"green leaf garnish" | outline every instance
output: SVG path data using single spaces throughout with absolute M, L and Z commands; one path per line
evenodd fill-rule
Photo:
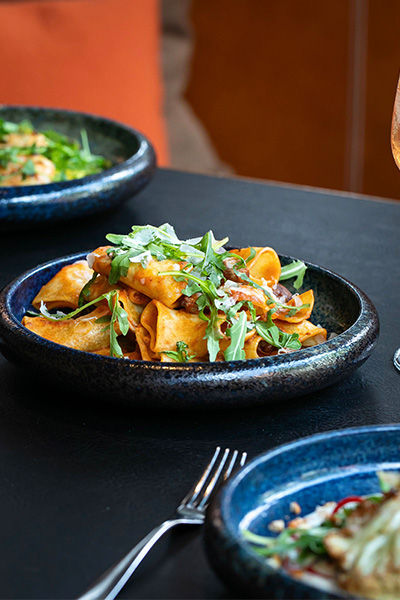
M 108 302 L 109 308 L 112 312 L 111 319 L 109 327 L 110 331 L 110 356 L 123 358 L 123 353 L 118 341 L 118 337 L 114 326 L 118 320 L 118 322 L 121 332 L 124 336 L 128 333 L 129 329 L 128 315 L 119 302 L 118 291 L 108 292 Z
M 40 146 L 32 145 L 24 147 L 14 146 L 7 146 L 0 149 L 0 166 L 6 167 L 8 163 L 17 163 L 19 157 L 40 154 L 52 161 L 55 166 L 55 172 L 54 181 L 60 181 L 79 178 L 97 173 L 111 166 L 111 162 L 103 157 L 92 153 L 90 149 L 87 132 L 82 129 L 81 134 L 82 147 L 77 141 L 69 139 L 67 136 L 51 130 L 41 132 L 47 144 Z M 0 141 L 7 140 L 6 136 L 13 133 L 22 134 L 30 134 L 35 133 L 34 127 L 27 119 L 18 124 L 0 119 Z M 34 175 L 36 171 L 33 161 L 28 160 L 18 171 L 25 177 Z M 10 176 L 3 176 L 2 181 L 6 178 Z
M 253 548 L 256 552 L 266 557 L 270 557 L 276 555 L 284 557 L 295 550 L 299 553 L 298 558 L 300 563 L 307 559 L 310 555 L 319 557 L 326 556 L 327 552 L 324 543 L 324 539 L 329 530 L 335 529 L 334 525 L 328 522 L 322 526 L 317 526 L 309 529 L 295 528 L 287 528 L 276 537 L 262 536 L 257 535 L 247 530 L 242 530 L 242 534 L 245 540 L 254 545 Z
M 255 249 L 252 247 L 250 247 L 250 253 L 245 262 L 247 264 L 255 257 L 256 253 Z
M 286 311 L 287 316 L 292 316 L 310 305 L 293 306 L 281 303 L 271 294 L 270 290 L 256 283 L 243 272 L 238 272 L 239 268 L 244 268 L 256 255 L 254 248 L 250 247 L 250 254 L 246 260 L 232 252 L 224 250 L 223 245 L 228 241 L 228 237 L 217 242 L 211 230 L 199 239 L 179 240 L 172 225 L 166 223 L 158 227 L 149 225 L 133 227 L 131 233 L 126 235 L 108 234 L 105 238 L 114 245 L 106 251 L 111 259 L 110 283 L 114 284 L 127 275 L 131 262 L 140 262 L 145 268 L 151 259 L 160 261 L 169 260 L 181 263 L 181 269 L 161 272 L 157 276 L 171 276 L 177 281 L 185 281 L 186 285 L 182 291 L 182 295 L 191 296 L 197 294 L 196 300 L 199 310 L 199 318 L 207 322 L 205 337 L 210 361 L 215 361 L 219 351 L 219 343 L 223 336 L 220 329 L 221 320 L 225 320 L 219 313 L 224 312 L 229 326 L 225 333 L 232 340 L 225 354 L 226 360 L 244 359 L 244 338 L 248 330 L 256 327 L 260 336 L 279 349 L 284 348 L 297 349 L 301 347 L 297 334 L 289 335 L 282 332 L 271 322 L 266 324 L 257 317 L 255 309 L 250 301 L 235 303 L 224 284 L 227 280 L 225 276 L 226 266 L 225 261 L 234 259 L 234 270 L 239 278 L 253 287 L 261 289 L 266 296 L 268 304 Z M 250 321 L 242 310 L 237 318 L 238 311 L 246 306 L 250 314 Z M 300 278 L 300 269 L 298 265 L 291 275 Z
M 247 316 L 245 312 L 241 311 L 237 320 L 235 320 L 232 326 L 227 330 L 227 334 L 231 339 L 231 343 L 224 353 L 224 357 L 226 361 L 237 360 L 245 360 L 245 353 L 243 348 L 247 331 Z
M 297 350 L 301 348 L 301 344 L 299 340 L 299 335 L 296 333 L 292 334 L 288 334 L 280 330 L 273 322 L 272 318 L 273 308 L 267 313 L 267 321 L 258 320 L 255 324 L 256 331 L 261 337 L 271 345 L 279 349 L 288 349 Z
M 98 273 L 94 272 L 90 280 L 85 284 L 80 293 L 78 300 L 78 308 L 83 307 L 85 300 L 90 294 L 91 287 L 98 275 Z
M 188 362 L 196 356 L 196 354 L 189 355 L 187 351 L 188 345 L 184 342 L 179 340 L 176 344 L 177 351 L 161 351 L 162 354 L 164 354 L 173 360 L 177 362 L 181 362 L 185 363 Z
M 267 305 L 274 305 L 277 310 L 278 308 L 289 311 L 286 316 L 292 317 L 299 311 L 305 308 L 309 308 L 310 304 L 302 304 L 298 306 L 294 306 L 282 303 L 272 296 L 269 290 L 265 287 L 250 279 L 247 275 L 240 273 L 239 276 L 251 286 L 262 290 L 267 298 Z
M 22 174 L 26 177 L 29 176 L 33 176 L 36 172 L 34 163 L 32 159 L 28 159 L 23 166 L 21 170 Z
M 42 301 L 40 308 L 40 312 L 42 316 L 49 320 L 58 321 L 62 321 L 71 319 L 90 307 L 104 300 L 107 300 L 109 308 L 112 313 L 111 316 L 106 314 L 104 321 L 101 316 L 96 322 L 103 323 L 109 322 L 108 327 L 110 331 L 110 356 L 119 357 L 123 357 L 123 353 L 118 341 L 118 336 L 115 330 L 114 325 L 118 322 L 122 335 L 126 336 L 129 330 L 128 315 L 119 302 L 119 294 L 117 290 L 113 290 L 103 294 L 94 300 L 77 308 L 77 309 L 67 314 L 59 310 L 54 314 L 49 312 L 44 303 Z
M 218 311 L 213 304 L 210 308 L 210 316 L 206 317 L 208 321 L 206 330 L 205 337 L 207 341 L 207 349 L 209 353 L 209 360 L 212 362 L 216 360 L 217 355 L 219 351 L 219 340 L 223 337 L 221 333 L 219 328 L 219 324 Z
M 288 265 L 284 266 L 281 270 L 280 281 L 284 281 L 296 277 L 296 278 L 293 284 L 294 288 L 297 290 L 303 285 L 303 281 L 304 277 L 307 267 L 302 261 L 298 260 Z

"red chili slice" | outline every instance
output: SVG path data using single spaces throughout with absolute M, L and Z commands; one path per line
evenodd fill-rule
M 305 571 L 309 572 L 309 573 L 317 575 L 321 577 L 330 578 L 331 578 L 331 575 L 328 574 L 320 571 L 311 566 L 309 566 L 305 568 Z
M 349 496 L 345 498 L 338 502 L 336 506 L 331 515 L 331 517 L 343 506 L 348 503 L 353 502 L 361 502 L 365 499 L 359 496 L 353 495 L 354 496 Z

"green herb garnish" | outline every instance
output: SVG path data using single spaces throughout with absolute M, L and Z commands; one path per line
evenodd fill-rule
M 324 545 L 324 540 L 329 530 L 334 530 L 334 525 L 327 522 L 324 526 L 317 526 L 309 529 L 295 528 L 286 528 L 276 537 L 263 536 L 257 535 L 247 530 L 242 530 L 242 534 L 245 540 L 251 543 L 256 552 L 266 557 L 270 557 L 276 555 L 284 557 L 294 550 L 299 551 L 298 558 L 300 563 L 308 558 L 311 555 L 320 557 L 328 554 Z
M 292 334 L 288 334 L 282 331 L 273 323 L 272 316 L 274 309 L 271 309 L 267 314 L 267 320 L 265 321 L 258 320 L 255 325 L 257 333 L 266 341 L 271 345 L 279 349 L 288 349 L 297 350 L 301 348 L 301 344 L 299 340 L 299 335 L 296 333 Z
M 111 166 L 111 162 L 103 157 L 92 153 L 90 149 L 87 132 L 81 129 L 81 143 L 55 131 L 48 130 L 39 133 L 44 137 L 45 145 L 7 146 L 0 148 L 0 166 L 6 168 L 9 163 L 19 163 L 18 158 L 22 156 L 42 155 L 51 161 L 55 167 L 54 181 L 61 181 L 80 178 L 89 175 L 95 174 Z M 18 124 L 0 119 L 0 142 L 7 143 L 8 134 L 34 134 L 38 133 L 30 122 L 26 120 Z M 27 160 L 22 167 L 12 174 L 22 173 L 22 178 L 36 174 L 35 166 L 32 160 Z M 8 176 L 1 176 L 5 182 Z
M 128 333 L 129 329 L 128 315 L 119 302 L 119 294 L 117 290 L 113 290 L 102 295 L 88 303 L 81 306 L 68 314 L 58 311 L 54 314 L 50 313 L 42 302 L 40 310 L 42 316 L 49 320 L 58 321 L 63 321 L 68 320 L 76 316 L 91 306 L 95 305 L 103 300 L 107 300 L 109 308 L 112 314 L 98 319 L 97 323 L 106 323 L 110 331 L 110 355 L 114 357 L 123 357 L 123 353 L 117 339 L 118 337 L 114 325 L 118 322 L 121 332 L 124 336 Z
M 132 227 L 132 232 L 126 235 L 107 234 L 106 239 L 115 245 L 107 250 L 111 260 L 110 284 L 114 284 L 127 275 L 131 262 L 139 263 L 145 268 L 153 258 L 158 261 L 169 260 L 182 263 L 180 270 L 167 270 L 158 274 L 160 276 L 171 276 L 177 281 L 185 281 L 186 285 L 181 292 L 188 297 L 197 294 L 196 302 L 198 306 L 200 319 L 207 321 L 205 336 L 210 361 L 215 361 L 220 348 L 219 343 L 223 336 L 220 329 L 221 321 L 228 321 L 226 335 L 232 340 L 224 354 L 225 360 L 241 360 L 245 358 L 244 345 L 246 332 L 255 327 L 261 337 L 279 349 L 284 348 L 297 349 L 301 347 L 297 334 L 289 335 L 282 332 L 270 321 L 264 322 L 259 319 L 251 302 L 235 303 L 224 284 L 228 281 L 225 275 L 227 259 L 234 262 L 234 271 L 240 279 L 253 287 L 261 289 L 266 296 L 268 304 L 287 311 L 289 317 L 310 305 L 292 306 L 278 302 L 269 290 L 255 282 L 238 269 L 243 268 L 254 258 L 256 251 L 250 247 L 250 255 L 246 260 L 232 252 L 224 250 L 223 245 L 228 242 L 228 237 L 218 242 L 211 230 L 202 237 L 183 241 L 178 238 L 173 227 L 167 223 L 157 227 L 149 225 Z M 286 279 L 290 276 L 300 277 L 300 267 L 299 266 L 283 274 Z M 220 313 L 225 313 L 225 319 Z
M 99 273 L 95 272 L 94 272 L 90 280 L 85 284 L 80 293 L 78 300 L 78 308 L 83 307 L 85 303 L 85 299 L 90 295 L 90 292 L 92 285 L 96 279 Z
M 32 159 L 28 159 L 23 166 L 21 170 L 22 173 L 24 177 L 33 176 L 36 172 L 34 163 Z
M 196 356 L 195 354 L 191 355 L 187 353 L 188 345 L 184 342 L 179 340 L 176 344 L 177 351 L 163 351 L 160 353 L 164 354 L 170 358 L 175 361 L 184 363 L 188 362 Z
M 231 339 L 230 345 L 224 353 L 224 357 L 226 361 L 235 360 L 245 360 L 245 353 L 243 349 L 245 338 L 247 331 L 247 317 L 246 313 L 242 311 L 229 329 L 227 329 L 227 334 Z
M 306 265 L 302 261 L 298 260 L 299 261 L 294 261 L 290 264 L 285 266 L 281 269 L 280 281 L 284 281 L 296 277 L 296 278 L 293 284 L 294 288 L 297 290 L 302 286 L 305 273 L 307 269 Z

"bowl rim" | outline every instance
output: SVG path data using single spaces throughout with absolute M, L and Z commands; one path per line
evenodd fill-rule
M 143 360 L 132 360 L 95 354 L 67 347 L 48 340 L 25 328 L 10 310 L 10 302 L 15 289 L 26 280 L 38 273 L 59 264 L 61 268 L 66 265 L 85 258 L 92 250 L 70 254 L 47 261 L 22 273 L 5 286 L 0 292 L 0 321 L 10 330 L 16 331 L 35 343 L 51 347 L 54 352 L 64 352 L 68 350 L 70 355 L 83 356 L 99 363 L 114 361 L 121 365 L 132 365 L 156 372 L 173 370 L 182 373 L 192 373 L 201 372 L 206 375 L 210 373 L 215 374 L 224 373 L 228 370 L 237 375 L 240 371 L 259 370 L 281 371 L 285 364 L 289 363 L 298 365 L 308 363 L 314 358 L 319 358 L 329 355 L 353 340 L 355 334 L 360 331 L 375 331 L 375 341 L 379 333 L 379 318 L 375 307 L 366 294 L 354 284 L 343 277 L 332 271 L 308 261 L 302 261 L 312 269 L 322 272 L 345 286 L 358 302 L 359 314 L 354 323 L 347 329 L 330 340 L 313 347 L 301 349 L 291 353 L 254 359 L 213 362 L 192 362 L 188 363 L 147 361 Z M 300 260 L 291 256 L 279 254 L 279 259 Z M 319 348 L 319 354 L 315 353 L 315 348 Z
M 400 423 L 390 423 L 388 424 L 363 425 L 325 431 L 302 437 L 283 444 L 276 445 L 268 450 L 257 455 L 248 462 L 224 484 L 224 488 L 221 495 L 225 496 L 228 490 L 237 485 L 255 468 L 261 464 L 282 454 L 296 450 L 301 447 L 317 444 L 326 440 L 334 439 L 338 439 L 355 435 L 371 434 L 384 431 L 400 431 Z
M 82 116 L 96 122 L 104 122 L 122 130 L 136 138 L 138 145 L 137 151 L 122 162 L 112 166 L 98 173 L 89 175 L 76 179 L 37 185 L 15 186 L 0 186 L 0 203 L 4 203 L 13 200 L 23 201 L 25 196 L 29 196 L 32 202 L 32 196 L 38 197 L 43 201 L 47 195 L 53 193 L 51 192 L 66 190 L 72 187 L 83 192 L 88 188 L 91 188 L 93 183 L 101 181 L 115 180 L 115 176 L 118 175 L 123 179 L 125 173 L 129 171 L 148 151 L 155 153 L 154 148 L 148 138 L 140 131 L 126 124 L 114 119 L 89 112 L 70 109 L 56 108 L 47 106 L 0 104 L 0 119 L 3 110 L 30 110 L 39 113 L 49 111 L 61 114 L 77 116 Z

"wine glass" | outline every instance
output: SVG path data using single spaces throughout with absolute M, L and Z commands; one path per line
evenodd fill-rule
M 400 78 L 399 78 L 394 104 L 392 120 L 391 133 L 391 145 L 392 153 L 395 163 L 400 170 Z M 395 353 L 393 359 L 394 365 L 400 372 L 400 348 L 398 348 Z

